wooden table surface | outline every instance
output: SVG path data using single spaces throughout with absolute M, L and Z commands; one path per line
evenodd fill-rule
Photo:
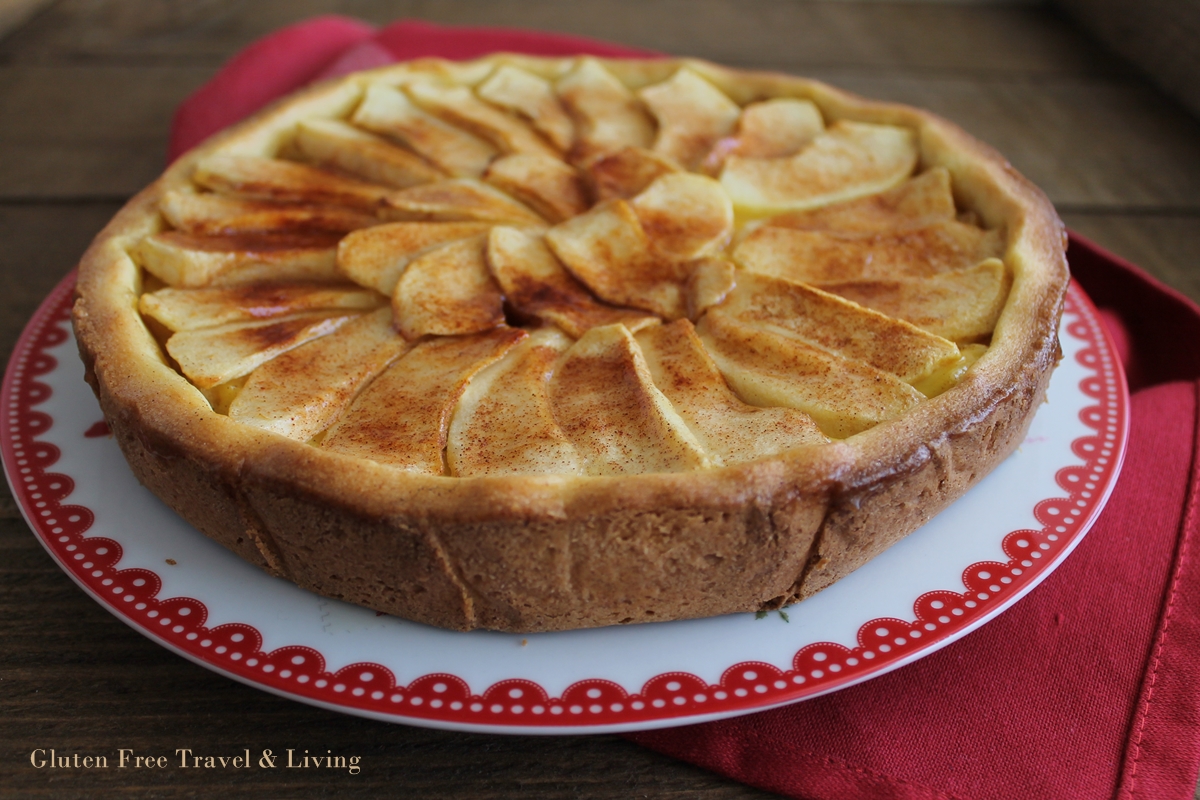
M 240 47 L 276 27 L 327 10 L 382 23 L 407 15 L 444 23 L 509 25 L 575 33 L 740 66 L 777 69 L 817 77 L 865 95 L 921 105 L 953 120 L 996 147 L 1049 194 L 1069 226 L 1140 265 L 1195 299 L 1200 299 L 1200 123 L 1052 11 L 1033 5 L 807 2 L 768 0 L 613 0 L 588 4 L 545 0 L 256 0 L 59 0 L 45 3 L 0 40 L 0 352 L 9 353 L 27 319 L 123 201 L 160 172 L 172 109 Z M 5 489 L 0 496 L 0 797 L 92 797 L 121 790 L 153 797 L 211 796 L 218 783 L 232 796 L 572 797 L 752 798 L 769 795 L 642 749 L 618 737 L 504 737 L 449 733 L 362 720 L 286 701 L 215 675 L 146 640 L 88 599 L 39 548 Z M 32 748 L 53 748 L 60 752 L 111 753 L 120 747 L 162 754 L 186 746 L 199 753 L 313 747 L 363 758 L 358 776 L 332 771 L 296 775 L 256 769 L 237 774 L 172 769 L 159 772 L 34 770 L 28 761 Z

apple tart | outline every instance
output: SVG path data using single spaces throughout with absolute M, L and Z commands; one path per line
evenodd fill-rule
M 867 101 L 808 80 L 683 60 L 625 61 L 499 55 L 471 62 L 418 61 L 348 76 L 292 96 L 185 155 L 119 213 L 82 258 L 73 320 L 88 379 L 136 476 L 198 529 L 264 569 L 316 592 L 443 628 L 544 631 L 779 608 L 815 593 L 878 554 L 964 493 L 1021 442 L 1059 355 L 1056 333 L 1067 279 L 1062 228 L 1046 198 L 995 153 L 945 121 L 913 108 Z

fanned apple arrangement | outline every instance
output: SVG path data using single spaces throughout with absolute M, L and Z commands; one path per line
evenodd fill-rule
M 323 448 L 430 475 L 576 474 L 603 475 L 688 471 L 731 465 L 854 435 L 903 414 L 955 384 L 985 351 L 1011 283 L 1000 230 L 985 230 L 974 213 L 956 208 L 950 172 L 941 166 L 921 170 L 917 134 L 904 126 L 842 120 L 828 124 L 814 102 L 797 97 L 764 98 L 739 105 L 695 68 L 684 64 L 666 79 L 631 89 L 596 59 L 581 58 L 553 80 L 503 61 L 470 86 L 433 67 L 373 83 L 341 118 L 298 119 L 270 157 L 219 149 L 197 163 L 190 186 L 165 193 L 158 207 L 169 228 L 145 237 L 132 250 L 148 274 L 138 308 L 181 373 L 230 419 Z

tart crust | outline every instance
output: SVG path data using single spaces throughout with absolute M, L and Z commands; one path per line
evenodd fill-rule
M 315 447 L 245 425 L 214 412 L 206 398 L 173 367 L 137 310 L 144 275 L 128 254 L 142 238 L 167 228 L 157 209 L 165 191 L 186 187 L 199 160 L 216 151 L 271 156 L 300 119 L 345 116 L 372 81 L 398 81 L 413 71 L 445 75 L 475 85 L 503 61 L 542 75 L 561 75 L 574 60 L 498 55 L 472 62 L 418 61 L 349 76 L 291 96 L 188 153 L 118 213 L 86 252 L 80 265 L 73 321 L 86 373 L 110 427 L 138 479 L 188 521 L 244 559 L 320 594 L 444 628 L 532 632 L 698 617 L 775 608 L 814 594 L 877 555 L 939 512 L 1001 462 L 1022 441 L 1060 354 L 1056 333 L 1068 278 L 1063 228 L 1046 197 L 990 148 L 940 118 L 914 108 L 865 100 L 814 81 L 776 74 L 736 71 L 695 60 L 600 61 L 631 89 L 667 79 L 682 64 L 706 78 L 740 105 L 765 97 L 798 97 L 814 101 L 826 119 L 891 124 L 917 132 L 921 170 L 942 165 L 952 174 L 956 202 L 1005 235 L 1004 255 L 1013 283 L 987 351 L 956 385 L 892 421 L 831 444 L 807 446 L 745 464 L 693 472 L 612 477 L 545 476 L 427 477 Z

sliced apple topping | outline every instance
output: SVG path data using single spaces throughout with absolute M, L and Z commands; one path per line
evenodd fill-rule
M 725 161 L 732 155 L 748 158 L 767 159 L 780 158 L 796 154 L 824 130 L 824 122 L 820 112 L 811 101 L 789 98 L 776 98 L 749 104 L 743 109 L 734 135 L 717 141 L 704 160 L 702 169 L 710 174 L 718 174 Z
M 995 258 L 989 258 L 970 268 L 941 273 L 925 278 L 897 278 L 840 282 L 818 285 L 822 289 L 897 319 L 904 320 L 933 334 L 957 342 L 980 341 L 993 331 L 1007 296 L 1009 279 L 1003 262 Z
M 531 210 L 500 191 L 480 181 L 471 179 L 454 179 L 418 186 L 392 193 L 386 200 L 385 215 L 392 219 L 413 220 L 484 221 L 524 224 L 544 224 L 545 220 Z
M 950 220 L 919 227 L 895 229 L 873 233 L 845 233 L 834 231 L 811 231 L 763 225 L 747 236 L 733 251 L 733 260 L 750 271 L 807 283 L 825 283 L 864 279 L 888 279 L 900 277 L 928 277 L 951 270 L 964 268 L 1001 254 L 1003 245 L 1000 233 Z
M 650 148 L 655 138 L 654 123 L 636 96 L 619 80 L 593 58 L 581 57 L 570 71 L 556 82 L 555 90 L 576 124 L 577 138 L 572 155 L 577 163 L 585 164 L 596 156 L 617 151 L 627 146 Z
M 686 284 L 688 315 L 689 319 L 696 320 L 708 308 L 722 302 L 735 285 L 735 266 L 730 260 L 718 257 L 707 257 L 697 261 L 693 267 Z
M 403 272 L 392 295 L 392 303 L 397 327 L 401 334 L 411 340 L 427 335 L 457 335 L 481 332 L 504 323 L 503 298 L 500 289 L 489 273 L 484 257 L 485 237 L 479 236 L 438 247 L 412 261 Z
M 235 236 L 201 237 L 175 231 L 165 231 L 144 238 L 133 247 L 131 254 L 139 265 L 168 285 L 186 288 L 209 286 L 226 286 L 265 281 L 341 281 L 335 267 L 336 235 Z
M 447 243 L 473 237 L 486 232 L 493 224 L 484 222 L 395 222 L 357 231 L 345 237 L 339 244 L 337 250 L 337 271 L 356 283 L 390 296 L 405 268 L 412 259 L 434 248 Z
M 335 451 L 430 475 L 614 475 L 692 470 L 747 462 L 866 431 L 956 384 L 983 352 L 1013 281 L 1002 260 L 1004 231 L 982 229 L 956 208 L 948 169 L 936 167 L 912 177 L 920 156 L 915 129 L 841 120 L 827 127 L 818 107 L 808 100 L 780 96 L 739 106 L 699 70 L 684 66 L 659 83 L 622 82 L 597 59 L 582 56 L 554 81 L 509 63 L 453 83 L 451 71 L 431 66 L 397 86 L 371 84 L 349 119 L 300 120 L 278 159 L 221 152 L 199 160 L 190 189 L 167 191 L 158 205 L 171 230 L 146 236 L 130 247 L 130 255 L 152 278 L 138 308 L 184 376 L 234 420 Z
M 531 474 L 583 474 L 582 459 L 555 420 L 551 407 L 549 389 L 551 376 L 558 361 L 573 343 L 561 332 L 552 328 L 537 330 L 509 351 L 504 358 L 481 371 L 472 379 L 456 409 L 449 429 L 447 459 L 451 474 L 461 476 Z
M 405 188 L 446 178 L 445 173 L 429 164 L 414 153 L 390 143 L 381 137 L 370 134 L 344 122 L 335 120 L 311 120 L 298 123 L 294 141 L 297 149 L 304 157 L 320 166 L 333 168 L 373 183 L 395 188 Z
M 689 321 L 681 320 L 670 324 L 647 327 L 636 336 L 656 387 L 661 390 L 716 465 L 731 465 L 779 453 L 802 445 L 822 443 L 829 441 L 808 415 L 790 408 L 759 408 L 745 404 L 730 390 Z
M 588 164 L 587 173 L 597 199 L 601 201 L 612 199 L 629 199 L 642 192 L 661 176 L 682 171 L 679 166 L 665 157 L 644 148 L 626 147 L 615 152 L 598 157 Z
M 466 387 L 476 373 L 502 357 L 509 349 L 529 335 L 522 330 L 504 327 L 471 336 L 435 338 L 417 345 L 381 374 L 357 396 L 345 413 L 330 427 L 321 441 L 321 446 L 333 451 L 396 466 L 411 472 L 433 475 L 445 475 L 444 453 L 452 413 Z
M 728 243 L 733 230 L 733 207 L 718 182 L 708 177 L 689 173 L 663 175 L 630 202 L 655 252 L 664 258 L 674 260 L 691 260 L 723 249 Z
M 956 209 L 951 189 L 950 174 L 944 167 L 935 167 L 887 191 L 848 201 L 811 209 L 782 214 L 767 221 L 766 225 L 800 230 L 872 233 L 889 231 L 901 228 L 917 227 L 956 219 Z
M 638 94 L 658 120 L 658 133 L 653 147 L 654 151 L 672 159 L 687 169 L 697 168 L 717 141 L 732 131 L 741 113 L 740 107 L 708 81 L 690 69 L 685 67 L 678 70 L 670 79 L 641 89 Z
M 334 332 L 291 350 L 267 362 L 250 373 L 244 385 L 229 406 L 228 414 L 232 419 L 302 441 L 308 441 L 330 425 L 352 401 L 358 391 L 411 346 L 393 330 L 391 309 L 382 308 L 350 321 Z
M 697 440 L 660 390 L 655 386 L 637 343 L 622 324 L 592 328 L 567 351 L 551 379 L 551 400 L 554 417 L 582 457 L 587 475 L 616 475 L 658 472 L 676 472 L 707 468 L 712 463 Z
M 683 283 L 687 277 L 687 265 L 656 256 L 638 218 L 630 204 L 623 200 L 611 200 L 596 206 L 586 213 L 551 228 L 546 235 L 546 241 L 563 264 L 597 296 L 611 303 L 647 310 L 669 319 L 679 319 L 687 314 Z
M 160 211 L 173 227 L 187 233 L 206 236 L 277 233 L 347 232 L 376 224 L 381 220 L 373 214 L 345 207 L 304 205 L 287 205 L 228 197 L 216 194 L 167 191 L 159 204 Z
M 745 401 L 756 406 L 778 406 L 797 409 L 809 415 L 826 436 L 844 438 L 900 416 L 926 398 L 919 391 L 895 376 L 864 363 L 840 357 L 795 338 L 780 335 L 763 327 L 742 323 L 728 315 L 714 314 L 711 309 L 697 325 L 697 331 L 708 352 L 733 390 Z
M 597 302 L 584 286 L 565 269 L 546 244 L 542 234 L 531 230 L 497 226 L 489 234 L 487 253 L 488 266 L 501 288 L 508 303 L 518 312 L 557 326 L 576 339 L 592 328 L 621 322 L 632 331 L 657 322 L 657 318 L 633 309 L 617 308 Z
M 731 156 L 726 160 L 720 179 L 735 206 L 745 214 L 764 215 L 789 210 L 810 208 L 879 192 L 896 185 L 908 177 L 917 165 L 918 155 L 916 136 L 912 130 L 895 126 L 839 121 L 818 136 L 805 148 L 795 155 L 784 158 L 754 158 Z
M 561 222 L 585 211 L 589 205 L 582 179 L 578 171 L 557 158 L 541 155 L 520 154 L 497 158 L 483 175 L 486 182 L 511 195 L 551 222 Z
M 415 102 L 433 114 L 489 142 L 502 154 L 522 153 L 558 157 L 559 153 L 544 140 L 526 123 L 482 101 L 467 87 L 420 81 L 407 85 L 406 90 Z
M 317 338 L 332 333 L 356 315 L 331 316 L 328 312 L 310 312 L 305 314 L 280 320 L 225 325 L 211 328 L 181 331 L 172 335 L 166 344 L 167 351 L 176 361 L 184 375 L 199 388 L 207 389 L 247 374 L 260 365 L 289 350 Z
M 575 135 L 574 124 L 560 103 L 550 83 L 541 77 L 511 65 L 500 65 L 490 77 L 477 87 L 476 92 L 483 100 L 520 116 L 527 121 L 561 151 L 565 152 L 571 147 Z
M 292 316 L 311 311 L 371 310 L 381 305 L 382 298 L 373 291 L 291 283 L 265 283 L 232 288 L 188 289 L 168 288 L 142 295 L 138 304 L 141 313 L 158 321 L 171 331 L 192 330 L 236 323 Z
M 352 123 L 373 132 L 398 140 L 443 171 L 453 176 L 474 177 L 481 175 L 497 152 L 491 144 L 419 108 L 402 91 L 374 83 L 367 90 L 363 100 L 351 118 Z
M 777 334 L 794 338 L 846 358 L 859 361 L 913 383 L 957 359 L 960 354 L 955 344 L 906 322 L 889 317 L 813 287 L 750 273 L 738 275 L 737 285 L 720 305 L 709 309 L 707 317 L 719 316 L 735 319 L 740 323 L 764 327 Z
M 373 213 L 389 192 L 389 188 L 339 176 L 312 166 L 271 158 L 217 153 L 209 156 L 199 162 L 192 179 L 200 185 L 218 192 L 253 199 L 289 203 L 345 206 Z

